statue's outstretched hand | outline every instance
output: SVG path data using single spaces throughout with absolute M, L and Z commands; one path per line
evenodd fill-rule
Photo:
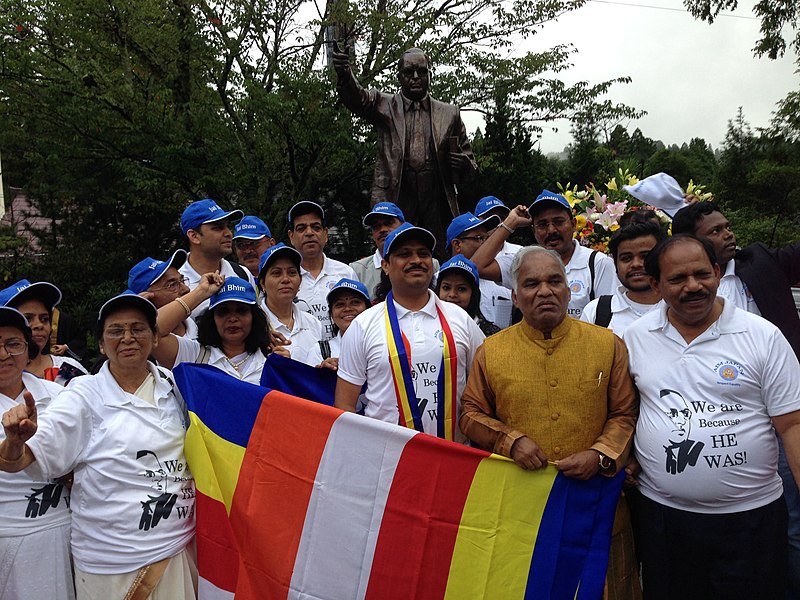
M 340 77 L 347 74 L 350 69 L 350 47 L 346 42 L 342 50 L 334 39 L 333 43 L 332 62 L 337 75 Z

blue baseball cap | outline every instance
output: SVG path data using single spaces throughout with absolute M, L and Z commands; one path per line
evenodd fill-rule
M 255 291 L 249 281 L 236 277 L 227 277 L 223 285 L 217 293 L 211 296 L 208 309 L 210 310 L 222 303 L 230 301 L 253 305 L 257 304 Z
M 326 296 L 326 302 L 330 305 L 334 296 L 341 290 L 346 290 L 353 291 L 363 296 L 368 307 L 372 303 L 367 289 L 365 285 L 359 281 L 342 277 L 331 289 Z
M 456 269 L 464 271 L 467 275 L 472 277 L 477 285 L 479 285 L 479 274 L 478 269 L 475 263 L 468 259 L 462 254 L 457 254 L 443 264 L 441 265 L 438 276 L 439 279 L 447 270 Z
M 157 310 L 153 303 L 129 289 L 122 293 L 106 301 L 101 307 L 98 314 L 98 324 L 102 325 L 110 313 L 119 308 L 130 307 L 142 310 L 146 316 L 151 327 L 155 328 L 157 317 Z
M 287 258 L 293 262 L 299 269 L 302 259 L 301 254 L 294 248 L 290 246 L 286 246 L 283 242 L 281 242 L 265 250 L 260 259 L 259 266 L 258 279 L 261 279 L 264 269 L 273 261 L 281 257 Z
M 7 306 L 0 306 L 0 326 L 9 326 L 14 327 L 24 332 L 31 333 L 31 330 L 28 322 L 24 315 L 14 308 Z
M 485 219 L 480 219 L 470 212 L 466 212 L 454 218 L 448 226 L 446 234 L 447 238 L 447 247 L 449 248 L 453 240 L 470 230 L 482 226 L 486 226 L 487 230 L 491 230 L 498 226 L 501 221 L 499 217 L 495 215 Z
M 325 215 L 324 210 L 321 205 L 311 201 L 300 201 L 294 205 L 289 209 L 287 217 L 289 224 L 292 224 L 296 218 L 305 214 L 314 213 L 319 215 L 324 226 L 325 223 Z
M 366 226 L 370 226 L 369 222 L 373 216 L 388 216 L 398 218 L 401 222 L 405 222 L 405 218 L 403 213 L 397 205 L 391 202 L 381 202 L 376 204 L 372 207 L 370 212 L 365 215 L 362 222 Z
M 0 292 L 0 305 L 13 307 L 29 299 L 36 299 L 41 300 L 50 311 L 62 300 L 62 292 L 54 285 L 48 282 L 40 282 L 32 283 L 24 279 L 13 284 Z
M 543 190 L 541 194 L 535 199 L 533 203 L 529 206 L 528 211 L 531 216 L 540 210 L 548 207 L 552 208 L 554 204 L 561 208 L 563 208 L 572 214 L 572 208 L 564 196 L 551 192 L 547 190 Z
M 255 216 L 245 216 L 236 224 L 233 236 L 233 239 L 259 240 L 265 237 L 272 237 L 270 230 L 264 221 Z
M 227 219 L 232 220 L 239 220 L 244 216 L 242 211 L 238 209 L 226 212 L 213 200 L 208 199 L 205 199 L 193 202 L 183 211 L 180 222 L 182 231 L 185 235 L 191 229 L 196 229 L 205 224 Z
M 163 276 L 166 271 L 171 267 L 178 269 L 184 264 L 187 258 L 187 251 L 180 249 L 175 251 L 168 261 L 163 261 L 157 260 L 151 257 L 147 257 L 138 263 L 129 271 L 128 284 L 128 288 L 137 294 L 144 292 L 159 279 Z
M 494 196 L 487 196 L 479 200 L 475 208 L 474 213 L 479 218 L 486 213 L 496 208 L 504 208 L 507 214 L 511 210 L 498 198 Z
M 388 234 L 385 240 L 383 252 L 384 259 L 389 256 L 392 246 L 396 240 L 416 237 L 422 241 L 432 252 L 436 244 L 435 236 L 429 231 L 423 228 L 415 226 L 407 222 L 405 222 Z

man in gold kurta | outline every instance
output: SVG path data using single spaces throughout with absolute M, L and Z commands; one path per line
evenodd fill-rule
M 512 299 L 524 315 L 524 321 L 489 338 L 477 351 L 462 400 L 461 429 L 465 435 L 487 450 L 510 457 L 523 469 L 542 469 L 552 462 L 565 476 L 587 479 L 599 473 L 612 477 L 625 465 L 638 413 L 638 397 L 628 370 L 628 354 L 624 343 L 610 331 L 566 316 L 570 294 L 563 265 L 555 252 L 536 246 L 521 249 L 512 265 L 513 288 Z M 619 503 L 615 520 L 605 597 L 613 599 L 641 599 L 637 567 L 633 551 L 630 519 L 625 502 Z

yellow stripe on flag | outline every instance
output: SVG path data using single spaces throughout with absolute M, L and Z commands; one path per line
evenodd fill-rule
M 185 453 L 187 460 L 192 466 L 192 472 L 197 490 L 207 496 L 224 503 L 229 514 L 233 496 L 237 483 L 245 449 L 222 438 L 209 429 L 194 412 L 189 412 L 191 424 L 185 439 Z
M 496 454 L 482 460 L 477 469 L 467 497 L 459 527 L 450 568 L 445 600 L 463 600 L 467 598 L 524 598 L 529 570 L 540 522 L 557 470 L 551 467 L 535 472 L 526 471 L 520 468 L 509 468 L 509 460 Z

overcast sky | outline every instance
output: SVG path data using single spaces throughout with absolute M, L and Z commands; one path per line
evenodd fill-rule
M 742 106 L 746 120 L 754 127 L 767 125 L 776 102 L 798 87 L 792 53 L 776 61 L 754 58 L 751 50 L 758 38 L 759 19 L 720 17 L 711 25 L 694 19 L 684 10 L 681 0 L 614 0 L 614 4 L 592 0 L 584 7 L 564 15 L 556 22 L 548 24 L 531 42 L 533 50 L 543 50 L 561 42 L 572 42 L 579 52 L 573 56 L 574 67 L 563 76 L 566 82 L 585 80 L 595 82 L 621 76 L 631 76 L 631 84 L 612 86 L 608 98 L 647 111 L 647 115 L 628 125 L 629 133 L 638 126 L 647 137 L 661 140 L 666 144 L 687 142 L 693 137 L 702 137 L 716 149 L 724 139 L 728 120 L 734 118 L 738 107 Z M 556 134 L 545 126 L 540 147 L 543 152 L 560 152 L 571 140 L 568 123 L 560 123 Z M 752 17 L 752 0 L 740 1 L 739 8 L 731 14 Z M 474 114 L 466 113 L 464 118 L 471 133 L 481 122 Z M 633 4 L 665 7 L 679 10 L 664 10 L 637 6 Z

